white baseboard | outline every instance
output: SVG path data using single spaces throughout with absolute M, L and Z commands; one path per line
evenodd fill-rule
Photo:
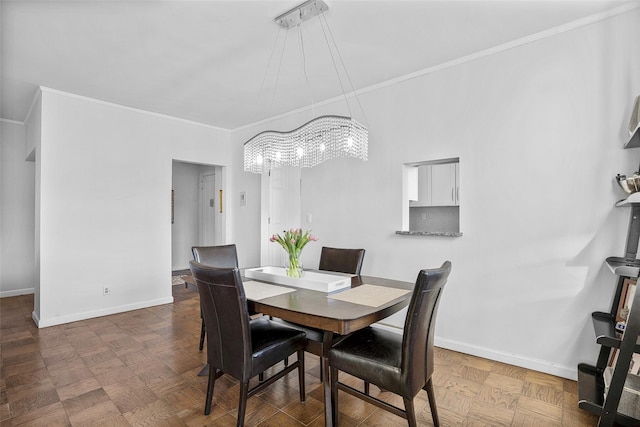
M 559 365 L 550 361 L 536 359 L 516 354 L 506 353 L 483 347 L 481 347 L 439 337 L 435 336 L 434 345 L 443 348 L 475 356 L 529 369 L 572 380 L 577 380 L 577 365 L 569 367 Z M 397 327 L 378 323 L 374 326 L 401 334 L 404 329 Z
M 173 297 L 168 297 L 147 301 L 139 302 L 134 304 L 130 304 L 98 310 L 73 314 L 56 318 L 42 319 L 37 316 L 35 312 L 32 313 L 32 317 L 38 328 L 42 328 L 52 326 L 99 317 L 146 308 L 154 306 L 173 303 L 174 301 Z
M 11 297 L 17 296 L 24 295 L 34 294 L 35 290 L 35 288 L 25 288 L 23 289 L 14 290 L 8 291 L 0 291 L 0 298 Z

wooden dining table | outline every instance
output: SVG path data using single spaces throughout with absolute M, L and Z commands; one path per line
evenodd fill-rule
M 280 318 L 287 321 L 322 330 L 323 338 L 321 355 L 323 392 L 324 398 L 325 420 L 325 426 L 334 426 L 337 420 L 333 419 L 331 404 L 331 392 L 329 376 L 328 353 L 333 343 L 335 334 L 345 335 L 373 324 L 390 316 L 408 305 L 411 295 L 411 291 L 387 301 L 378 306 L 366 305 L 332 298 L 336 293 L 328 294 L 324 292 L 298 288 L 294 291 L 257 300 L 248 299 L 249 310 L 271 316 Z M 412 291 L 414 283 L 369 276 L 352 276 L 351 281 L 351 289 L 364 285 L 371 285 L 381 287 L 376 289 L 388 288 Z M 255 279 L 242 279 L 247 281 Z
M 289 292 L 264 298 L 252 298 L 250 292 L 246 292 L 249 311 L 280 318 L 284 320 L 324 331 L 321 346 L 322 381 L 323 388 L 325 421 L 326 426 L 336 425 L 331 404 L 331 389 L 329 376 L 328 355 L 336 335 L 345 335 L 371 325 L 396 313 L 408 305 L 414 283 L 369 276 L 352 276 L 351 287 L 331 294 L 324 292 L 300 288 L 296 288 Z M 370 288 L 378 291 L 391 290 L 403 290 L 408 292 L 384 302 L 377 306 L 335 299 L 335 295 L 364 285 L 371 285 L 381 288 Z M 244 269 L 241 270 L 243 282 L 260 282 L 280 286 L 287 286 L 244 277 Z M 185 280 L 188 286 L 195 288 L 195 280 L 189 275 Z M 205 375 L 208 367 L 200 373 Z

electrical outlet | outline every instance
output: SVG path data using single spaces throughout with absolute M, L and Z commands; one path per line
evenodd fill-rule
M 112 290 L 108 287 L 104 287 L 103 290 L 103 296 L 105 296 L 110 295 L 111 291 Z

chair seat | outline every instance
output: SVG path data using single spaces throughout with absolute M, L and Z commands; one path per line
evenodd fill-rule
M 329 353 L 329 363 L 332 367 L 355 376 L 363 380 L 400 395 L 404 395 L 401 374 L 402 346 L 403 335 L 375 327 L 369 327 L 357 331 L 345 337 L 333 346 Z
M 264 316 L 250 321 L 251 335 L 252 353 L 254 372 L 260 373 L 281 360 L 280 354 L 284 353 L 289 354 L 295 353 L 299 348 L 304 347 L 306 340 L 304 332 L 269 320 Z M 277 352 L 270 351 L 277 347 L 281 349 Z

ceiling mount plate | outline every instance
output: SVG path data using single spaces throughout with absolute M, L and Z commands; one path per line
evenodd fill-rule
M 328 5 L 322 0 L 308 0 L 279 16 L 274 20 L 277 24 L 286 29 L 289 29 L 298 25 L 305 21 L 314 17 L 328 10 Z

